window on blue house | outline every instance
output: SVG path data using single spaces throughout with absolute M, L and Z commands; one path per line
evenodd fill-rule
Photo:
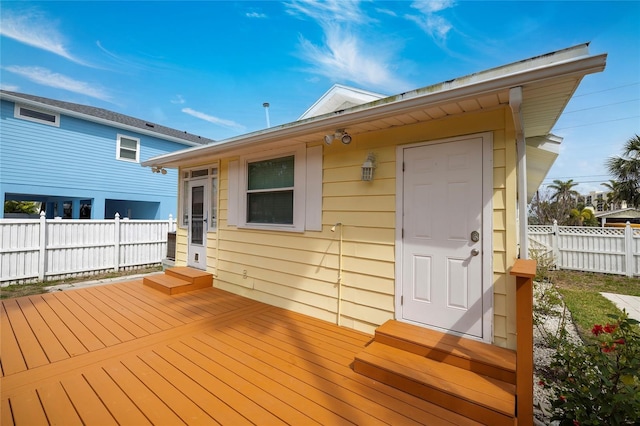
M 15 104 L 14 113 L 14 117 L 30 121 L 49 125 L 59 127 L 60 114 L 58 114 L 38 109 L 17 104 Z
M 139 150 L 140 140 L 141 139 L 118 134 L 117 139 L 117 154 L 116 158 L 124 161 L 139 162 Z

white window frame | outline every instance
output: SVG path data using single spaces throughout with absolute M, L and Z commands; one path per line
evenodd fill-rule
M 238 228 L 301 232 L 305 232 L 305 213 L 306 159 L 306 149 L 303 144 L 302 146 L 260 153 L 241 157 L 240 160 L 241 169 L 239 175 L 239 209 Z M 253 223 L 247 221 L 248 173 L 248 167 L 249 163 L 256 162 L 285 157 L 293 155 L 294 159 L 293 213 L 293 224 L 287 224 Z
M 117 140 L 116 159 L 128 162 L 139 163 L 140 155 L 140 138 L 133 137 L 128 135 L 121 134 L 117 134 Z M 136 156 L 135 160 L 133 159 L 121 157 L 121 138 L 125 138 L 136 142 Z M 130 148 L 123 148 L 130 151 Z
M 15 103 L 14 108 L 14 117 L 20 119 L 56 127 L 60 127 L 60 114 L 22 104 Z M 50 115 L 54 117 L 54 121 L 53 122 L 23 115 L 21 112 L 22 109 L 30 110 L 39 113 Z

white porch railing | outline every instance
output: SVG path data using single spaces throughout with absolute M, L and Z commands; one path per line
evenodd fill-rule
M 13 283 L 50 280 L 95 273 L 139 268 L 148 265 L 160 264 L 167 254 L 167 233 L 175 231 L 176 223 L 170 214 L 169 220 L 135 220 L 121 219 L 117 213 L 114 220 L 78 220 L 46 219 L 43 212 L 39 219 L 0 219 L 0 284 L 5 285 Z
M 640 229 L 631 227 L 629 223 L 623 228 L 558 226 L 557 222 L 552 225 L 528 225 L 529 250 L 532 256 L 539 259 L 546 258 L 555 268 L 635 276 L 640 275 Z

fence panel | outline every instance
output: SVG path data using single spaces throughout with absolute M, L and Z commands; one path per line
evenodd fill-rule
M 18 282 L 52 279 L 103 272 L 123 268 L 129 269 L 161 263 L 166 255 L 168 232 L 175 230 L 175 221 L 170 215 L 169 220 L 121 220 L 117 214 L 114 220 L 66 220 L 60 219 L 46 220 L 43 215 L 38 219 L 0 219 L 0 281 L 3 285 Z
M 19 280 L 38 276 L 38 268 L 40 257 L 40 251 L 39 247 L 40 237 L 40 220 L 32 220 L 8 219 L 3 221 L 4 226 L 0 226 L 0 277 L 5 277 L 12 280 Z
M 529 243 L 531 255 L 539 258 L 546 257 L 551 264 L 558 268 L 602 273 L 619 274 L 630 276 L 640 275 L 640 230 L 631 228 L 629 224 L 624 228 L 577 227 L 571 226 L 559 226 L 555 222 L 553 226 L 541 226 L 535 225 L 529 226 Z

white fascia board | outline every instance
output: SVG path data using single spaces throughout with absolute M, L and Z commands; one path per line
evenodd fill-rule
M 200 144 L 171 136 L 162 134 L 137 127 L 124 124 L 94 116 L 77 112 L 63 108 L 8 94 L 2 94 L 2 99 L 22 105 L 35 107 L 41 109 L 81 119 L 88 121 L 106 125 L 124 130 L 131 131 L 143 134 L 193 147 L 202 146 Z
M 269 141 L 299 136 L 316 131 L 325 131 L 331 128 L 347 127 L 349 123 L 365 122 L 449 102 L 530 84 L 562 76 L 577 75 L 583 76 L 588 74 L 602 71 L 605 66 L 607 54 L 592 56 L 582 56 L 510 74 L 451 88 L 445 83 L 386 98 L 349 109 L 290 123 L 227 139 L 214 144 L 196 147 L 152 158 L 141 164 L 145 166 L 177 167 L 180 162 L 206 155 L 219 155 L 235 149 Z

